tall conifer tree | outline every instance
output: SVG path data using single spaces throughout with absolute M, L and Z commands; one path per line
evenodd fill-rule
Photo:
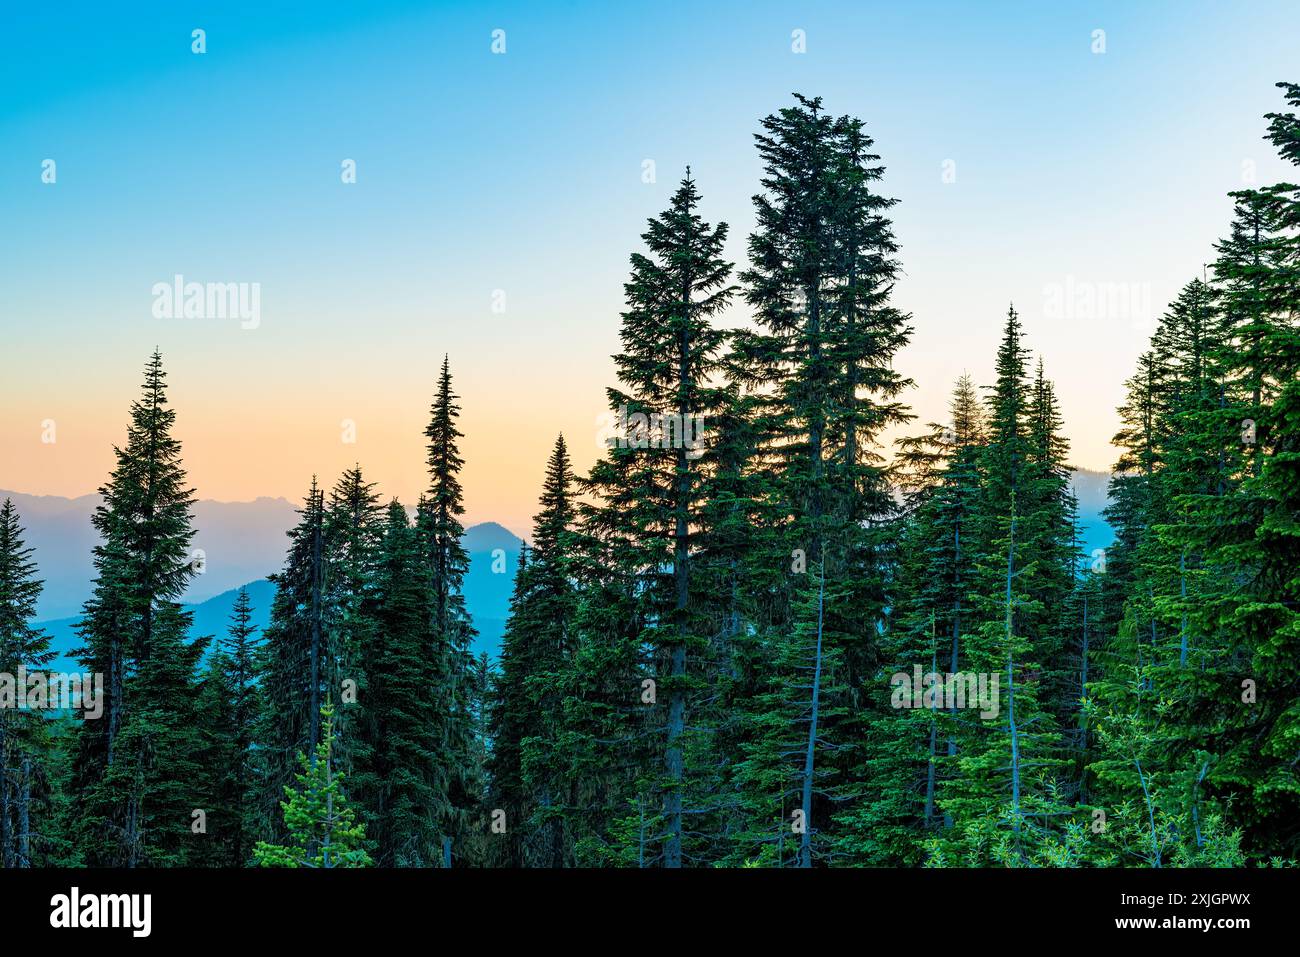
M 54 658 L 48 634 L 30 624 L 44 583 L 35 577 L 37 570 L 32 548 L 25 544 L 19 514 L 8 497 L 0 508 L 0 677 L 0 682 L 11 683 L 0 689 L 0 867 L 29 868 L 41 862 L 33 856 L 43 852 L 39 835 L 46 824 L 38 796 L 42 780 L 47 778 L 48 751 L 52 747 L 42 714 L 16 709 L 20 669 L 36 672 Z
M 429 486 L 418 507 L 418 525 L 426 558 L 431 639 L 429 651 L 436 673 L 438 740 L 435 767 L 439 781 L 436 812 L 443 839 L 442 863 L 449 866 L 457 859 L 457 846 L 465 841 L 483 809 L 483 782 L 475 757 L 477 750 L 474 731 L 473 702 L 478 694 L 471 646 L 475 633 L 461 590 L 470 559 L 462 544 L 464 507 L 460 473 L 463 465 L 458 442 L 463 436 L 456 424 L 460 410 L 452 385 L 449 362 L 445 356 L 426 431 Z
M 184 864 L 190 843 L 191 810 L 199 806 L 195 794 L 197 737 L 195 668 L 207 640 L 187 640 L 192 615 L 177 603 L 196 570 L 190 554 L 192 492 L 187 486 L 179 442 L 172 434 L 176 413 L 168 407 L 161 355 L 155 352 L 147 365 L 141 398 L 132 403 L 126 445 L 115 450 L 117 460 L 92 521 L 102 540 L 95 548 L 95 584 L 79 629 L 85 644 L 81 661 L 88 671 L 105 675 L 107 700 L 104 720 L 83 722 L 74 776 L 78 843 L 88 864 L 131 866 Z
M 565 812 L 573 801 L 560 757 L 559 739 L 563 717 L 560 693 L 563 672 L 570 666 L 576 642 L 575 619 L 577 596 L 569 555 L 575 511 L 572 495 L 573 476 L 567 446 L 560 435 L 548 460 L 539 511 L 534 520 L 532 547 L 522 549 L 497 677 L 490 702 L 492 752 L 489 764 L 494 806 L 506 811 L 508 853 L 505 860 L 520 866 L 564 867 L 573 864 L 572 842 L 565 828 Z
M 299 511 L 299 523 L 287 532 L 290 542 L 282 571 L 269 577 L 276 587 L 269 622 L 256 662 L 262 707 L 258 720 L 257 751 L 258 832 L 264 839 L 277 842 L 285 837 L 279 803 L 296 772 L 296 756 L 299 752 L 314 754 L 319 732 L 319 708 L 324 699 L 325 676 L 322 592 L 324 568 L 324 496 L 314 479 Z
M 783 663 L 751 702 L 751 725 L 756 731 L 740 769 L 751 812 L 745 844 L 761 846 L 776 838 L 776 858 L 784 841 L 771 824 L 774 814 L 788 820 L 786 803 L 794 797 L 804 829 L 799 835 L 796 863 L 811 867 L 814 841 L 832 805 L 849 798 L 860 757 L 852 742 L 861 740 L 863 685 L 878 667 L 876 637 L 887 607 L 888 545 L 882 524 L 895 512 L 887 471 L 874 447 L 880 430 L 910 417 L 896 397 L 911 383 L 893 370 L 892 357 L 909 339 L 908 318 L 888 304 L 897 267 L 888 209 L 894 203 L 873 191 L 883 171 L 859 120 L 824 114 L 820 100 L 796 96 L 797 104 L 765 118 L 756 140 L 764 164 L 763 191 L 754 199 L 759 227 L 749 239 L 750 268 L 741 275 L 759 329 L 737 333 L 735 367 L 742 383 L 761 399 L 758 421 L 764 434 L 759 462 L 769 472 L 779 523 L 763 541 L 768 563 L 792 570 L 772 606 L 770 625 L 774 659 Z M 771 723 L 766 717 L 780 700 L 787 720 Z M 799 754 L 786 774 L 780 755 Z

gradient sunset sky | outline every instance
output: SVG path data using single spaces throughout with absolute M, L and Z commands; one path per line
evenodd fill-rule
M 863 117 L 883 159 L 904 272 L 895 301 L 913 314 L 915 336 L 896 364 L 919 385 L 909 398 L 921 422 L 942 418 L 952 381 L 965 370 L 987 383 L 1006 305 L 1014 301 L 1058 391 L 1077 467 L 1109 469 L 1123 382 L 1164 304 L 1208 262 L 1230 216 L 1229 190 L 1291 177 L 1263 138 L 1263 113 L 1283 107 L 1276 80 L 1300 80 L 1300 3 L 365 3 L 167 4 L 10 5 L 0 35 L 0 315 L 4 341 L 0 402 L 0 489 L 77 496 L 105 481 L 149 352 L 162 349 L 191 483 L 203 499 L 300 498 L 315 472 L 327 486 L 356 460 L 387 494 L 413 504 L 424 484 L 422 431 L 442 354 L 449 353 L 461 404 L 468 522 L 494 520 L 526 533 L 549 447 L 562 430 L 582 470 L 599 454 L 596 421 L 613 378 L 626 260 L 690 163 L 703 196 L 703 216 L 731 223 L 730 258 L 742 267 L 760 169 L 752 138 L 761 117 L 791 103 L 791 92 L 823 96 L 828 111 Z M 179 274 L 192 281 L 261 283 L 261 325 L 243 330 L 237 320 L 154 318 L 152 287 Z M 1116 315 L 1053 307 L 1053 295 L 1101 286 L 1136 291 L 1139 307 Z M 357 183 L 341 183 L 343 160 L 356 161 Z M 206 53 L 191 52 L 193 29 L 206 30 Z M 793 30 L 805 31 L 807 53 L 791 52 Z M 55 184 L 41 182 L 44 160 L 57 162 Z M 506 53 L 491 52 L 495 29 L 505 30 Z M 42 443 L 43 421 L 54 420 L 57 442 Z M 356 443 L 343 442 L 343 419 L 356 422 Z M 643 182 L 644 160 L 654 160 L 656 183 Z M 493 290 L 505 291 L 505 312 L 493 312 Z M 748 321 L 741 304 L 724 321 Z

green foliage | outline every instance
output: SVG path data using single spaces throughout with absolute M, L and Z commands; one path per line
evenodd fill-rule
M 301 772 L 296 777 L 297 787 L 285 789 L 286 801 L 280 802 L 289 841 L 284 846 L 259 840 L 254 849 L 254 860 L 259 867 L 349 868 L 371 866 L 373 862 L 365 848 L 365 825 L 356 821 L 356 814 L 343 794 L 344 775 L 335 770 L 333 706 L 327 701 L 320 710 L 322 737 L 311 760 L 303 752 L 298 755 Z
M 885 455 L 885 437 L 911 420 L 896 360 L 912 329 L 891 298 L 900 271 L 880 162 L 862 122 L 802 98 L 762 120 L 756 142 L 763 170 L 740 288 L 723 254 L 728 226 L 705 223 L 690 169 L 631 257 L 609 406 L 619 424 L 603 456 L 577 477 L 562 436 L 548 459 L 530 545 L 521 551 L 500 662 L 471 655 L 474 627 L 466 608 L 460 408 L 444 358 L 425 432 L 428 483 L 412 515 L 351 467 L 327 493 L 313 481 L 289 540 L 265 634 L 256 642 L 247 595 L 240 595 L 228 634 L 209 656 L 178 602 L 193 573 L 189 491 L 156 353 L 96 514 L 95 586 L 82 618 L 82 663 L 107 681 L 104 719 L 0 713 L 0 858 L 5 866 L 665 866 L 1190 867 L 1293 866 L 1300 849 L 1300 291 L 1300 187 L 1286 183 L 1231 193 L 1232 216 L 1209 273 L 1186 284 L 1165 312 L 1126 385 L 1107 515 L 1116 539 L 1101 555 L 1081 556 L 1063 415 L 1043 358 L 1034 363 L 1019 314 L 1009 308 L 985 394 L 968 375 L 954 385 L 947 423 L 930 423 Z M 40 584 L 12 504 L 0 508 L 0 673 L 49 661 L 48 639 L 30 625 Z M 964 674 L 996 692 L 994 706 L 894 688 L 920 671 L 942 692 Z M 1285 160 L 1300 164 L 1300 119 L 1268 113 L 1268 137 Z M 749 326 L 723 330 L 717 320 L 738 293 L 753 312 Z M 1280 84 L 1290 107 L 1300 107 L 1300 86 Z M 206 811 L 207 834 L 190 829 L 193 810 Z
M 0 866 L 25 868 L 39 865 L 48 860 L 49 842 L 41 838 L 53 829 L 49 789 L 53 746 L 46 722 L 39 712 L 17 710 L 13 701 L 0 701 Z M 32 559 L 33 549 L 25 545 L 17 509 L 7 497 L 0 509 L 0 674 L 16 680 L 22 668 L 35 672 L 53 658 L 48 635 L 30 624 L 44 583 L 34 577 L 38 568 Z M 9 688 L 6 693 L 13 694 L 17 689 Z
M 490 778 L 490 803 L 505 812 L 506 836 L 498 864 L 560 867 L 572 864 L 573 851 L 564 820 L 573 803 L 573 782 L 565 778 L 566 765 L 559 744 L 564 718 L 560 690 L 576 646 L 575 621 L 577 598 L 568 555 L 575 512 L 572 497 L 573 476 L 565 440 L 559 436 L 547 465 L 539 514 L 534 518 L 533 547 L 521 550 L 499 669 L 489 695 L 489 726 L 492 748 L 487 770 Z
M 132 403 L 126 445 L 116 450 L 116 463 L 93 519 L 102 541 L 94 548 L 95 584 L 80 625 L 84 669 L 104 676 L 106 700 L 104 717 L 82 722 L 73 776 L 73 839 L 84 863 L 105 866 L 184 865 L 196 846 L 190 827 L 192 810 L 203 806 L 197 789 L 201 743 L 195 670 L 207 640 L 188 641 L 189 616 L 177 602 L 196 569 L 190 553 L 192 489 L 187 488 L 179 441 L 171 434 L 176 413 L 168 407 L 161 355 L 154 353 L 147 366 L 141 398 Z

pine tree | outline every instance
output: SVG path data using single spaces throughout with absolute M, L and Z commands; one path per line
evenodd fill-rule
M 455 847 L 467 839 L 483 809 L 483 783 L 476 769 L 472 703 L 478 694 L 471 646 L 475 633 L 461 589 L 469 560 L 462 543 L 464 506 L 459 474 L 464 464 L 459 452 L 458 440 L 463 437 L 456 425 L 460 410 L 453 391 L 448 359 L 444 359 L 426 433 L 430 486 L 418 506 L 418 526 L 426 556 L 431 636 L 429 652 L 436 671 L 438 746 L 434 763 L 441 785 L 437 792 L 435 810 L 442 834 L 444 866 L 453 864 Z
M 972 589 L 975 622 L 963 652 L 967 669 L 999 680 L 997 716 L 981 715 L 968 747 L 957 761 L 961 774 L 939 803 L 954 823 L 951 832 L 928 842 L 932 864 L 1025 866 L 1070 861 L 1078 854 L 1081 826 L 1059 827 L 1073 796 L 1063 792 L 1058 719 L 1051 709 L 1055 676 L 1049 668 L 1065 642 L 1052 607 L 1063 605 L 1073 570 L 1073 512 L 1061 462 L 1064 451 L 1050 388 L 1041 373 L 1030 383 L 1020 317 L 1010 308 L 996 360 L 996 382 L 988 395 L 987 438 L 980 458 L 984 483 L 975 526 L 979 563 Z
M 1189 545 L 1205 552 L 1204 564 L 1218 575 L 1219 589 L 1206 602 L 1206 624 L 1223 643 L 1232 684 L 1219 699 L 1230 709 L 1221 762 L 1206 781 L 1232 803 L 1234 817 L 1243 828 L 1243 847 L 1256 856 L 1271 853 L 1294 859 L 1300 846 L 1296 830 L 1284 824 L 1300 806 L 1300 782 L 1295 759 L 1300 750 L 1300 679 L 1292 666 L 1297 654 L 1295 460 L 1295 392 L 1300 370 L 1300 239 L 1300 188 L 1285 182 L 1261 191 L 1232 194 L 1236 203 L 1230 237 L 1219 245 L 1215 271 L 1232 337 L 1222 359 L 1232 389 L 1223 415 L 1239 430 L 1240 484 L 1217 504 L 1205 534 L 1191 538 Z M 1269 114 L 1269 138 L 1283 157 L 1296 164 L 1300 121 L 1290 114 Z M 1300 105 L 1300 87 L 1281 83 L 1290 106 Z M 1253 682 L 1253 696 L 1241 690 L 1245 682 Z
M 1267 477 L 1284 475 L 1290 449 L 1285 410 L 1297 376 L 1295 302 L 1299 300 L 1292 216 L 1286 211 L 1294 186 L 1233 192 L 1234 214 L 1228 237 L 1219 244 L 1213 287 L 1199 280 L 1188 284 L 1166 314 L 1131 388 L 1149 411 L 1142 428 L 1120 437 L 1143 458 L 1140 495 L 1123 494 L 1111 512 L 1122 521 L 1125 611 L 1089 702 L 1089 719 L 1099 732 L 1095 772 L 1115 826 L 1107 830 L 1110 859 L 1156 866 L 1237 864 L 1269 854 L 1294 858 L 1295 834 L 1272 823 L 1294 813 L 1297 797 L 1294 669 L 1277 666 L 1295 655 L 1292 573 L 1295 558 L 1294 509 Z M 1270 136 L 1285 157 L 1294 153 L 1295 115 L 1270 114 Z
M 235 600 L 227 635 L 218 641 L 218 647 L 206 658 L 198 691 L 198 711 L 204 718 L 200 732 L 201 746 L 197 756 L 200 769 L 198 781 L 204 827 L 195 833 L 205 835 L 187 863 L 221 867 L 243 867 L 249 863 L 257 820 L 257 795 L 253 764 L 259 700 L 255 680 L 257 648 L 252 609 L 246 590 L 241 589 Z
M 577 595 L 568 555 L 575 513 L 572 497 L 573 476 L 567 446 L 560 435 L 548 460 L 539 511 L 534 520 L 532 547 L 521 550 L 497 678 L 493 685 L 489 708 L 492 751 L 488 766 L 493 806 L 505 811 L 507 852 L 502 862 L 518 866 L 564 867 L 573 863 L 572 839 L 566 834 L 565 814 L 572 802 L 558 751 L 563 713 L 559 690 L 576 646 L 575 622 Z
M 1044 707 L 1050 710 L 1058 728 L 1073 727 L 1079 722 L 1079 700 L 1074 691 L 1075 673 L 1070 660 L 1072 623 L 1068 615 L 1077 583 L 1079 560 L 1076 500 L 1070 485 L 1069 444 L 1062 434 L 1063 423 L 1057 405 L 1054 386 L 1045 376 L 1044 363 L 1040 356 L 1032 386 L 1028 411 L 1029 427 L 1025 495 L 1028 500 L 1023 527 L 1024 552 L 1032 556 L 1033 566 L 1024 572 L 1022 585 L 1040 606 L 1043 612 L 1024 623 L 1034 642 L 1034 654 L 1042 664 L 1041 683 Z
M 711 466 L 703 478 L 699 524 L 694 536 L 692 560 L 692 601 L 707 643 L 694 654 L 698 669 L 711 675 L 708 696 L 696 704 L 692 723 L 709 731 L 692 739 L 693 750 L 688 759 L 694 789 L 711 797 L 692 813 L 693 830 L 709 836 L 692 844 L 693 859 L 700 864 L 732 864 L 747 861 L 749 849 L 738 837 L 744 833 L 753 807 L 746 799 L 737 758 L 757 735 L 747 715 L 771 671 L 764 625 L 772 611 L 771 597 L 780 595 L 786 583 L 786 568 L 771 561 L 773 532 L 780 527 L 777 500 L 768 473 L 757 466 L 761 436 L 756 420 L 757 400 L 728 385 L 723 406 L 711 422 Z
M 530 701 L 524 684 L 535 670 L 530 644 L 522 633 L 523 612 L 529 589 L 527 577 L 528 547 L 526 542 L 521 545 L 513 582 L 509 616 L 503 634 L 499 665 L 490 689 L 489 722 L 491 753 L 487 763 L 489 802 L 504 813 L 507 825 L 506 836 L 493 861 L 503 866 L 525 867 L 525 832 L 521 826 L 532 810 L 526 802 L 522 778 L 522 744 L 527 735 L 527 727 L 535 718 L 529 711 Z
M 438 725 L 428 719 L 428 697 L 437 676 L 431 654 L 427 564 L 419 535 L 398 500 L 389 504 L 376 560 L 372 620 L 362 652 L 369 673 L 381 679 L 370 684 L 361 699 L 358 729 L 363 746 L 358 749 L 357 770 L 351 780 L 356 801 L 364 810 L 367 832 L 373 841 L 376 863 L 382 866 L 433 866 L 441 861 L 442 852 L 435 809 L 442 798 L 439 791 L 440 771 L 434 764 L 440 742 Z
M 234 845 L 240 830 L 236 810 L 238 796 L 235 782 L 239 757 L 236 746 L 233 709 L 234 689 L 228 678 L 231 663 L 219 646 L 203 662 L 198 687 L 197 711 L 204 716 L 199 734 L 197 794 L 200 800 L 190 829 L 197 835 L 196 846 L 186 862 L 189 866 L 238 867 L 244 863 L 234 854 Z
M 256 825 L 257 795 L 253 764 L 253 746 L 257 732 L 259 699 L 255 671 L 258 646 L 252 621 L 253 611 L 246 589 L 241 588 L 233 607 L 227 635 L 220 640 L 218 649 L 209 657 L 200 694 L 200 711 L 205 715 L 203 763 L 209 840 L 216 847 L 206 852 L 204 861 L 218 866 L 243 867 L 249 862 Z
M 171 433 L 176 413 L 168 407 L 161 357 L 156 351 L 147 365 L 142 397 L 132 404 L 126 447 L 115 449 L 117 462 L 92 520 L 102 539 L 95 549 L 96 580 L 80 626 L 85 669 L 107 675 L 105 719 L 82 724 L 74 778 L 77 842 L 87 864 L 133 866 L 182 864 L 190 847 L 191 810 L 198 806 L 193 784 L 197 777 L 198 721 L 195 714 L 195 669 L 207 640 L 187 641 L 191 617 L 177 602 L 195 571 L 190 556 L 192 491 L 186 488 L 179 443 Z
M 688 169 L 666 212 L 651 221 L 642 237 L 649 255 L 633 253 L 621 333 L 623 351 L 615 357 L 621 381 L 630 392 L 610 391 L 611 402 L 628 415 L 648 417 L 644 426 L 630 426 L 626 438 L 643 460 L 638 508 L 628 523 L 653 564 L 643 568 L 649 626 L 640 639 L 654 650 L 659 693 L 666 697 L 664 728 L 662 799 L 665 832 L 662 841 L 663 867 L 681 867 L 683 862 L 683 806 L 689 803 L 684 754 L 687 747 L 687 703 L 698 683 L 688 676 L 687 661 L 703 647 L 699 625 L 691 607 L 691 529 L 698 526 L 699 498 L 706 453 L 703 434 L 722 397 L 708 382 L 716 372 L 725 335 L 709 323 L 728 303 L 734 290 L 727 284 L 732 266 L 720 257 L 728 232 L 725 222 L 711 228 L 696 212 L 700 197 Z
M 617 510 L 592 494 L 592 500 L 578 500 L 578 522 L 573 537 L 572 565 L 581 595 L 574 617 L 578 640 L 571 663 L 558 676 L 562 713 L 558 754 L 563 759 L 562 786 L 571 797 L 564 828 L 572 835 L 575 860 L 580 866 L 645 866 L 653 857 L 658 818 L 654 805 L 654 727 L 647 707 L 657 700 L 647 647 L 640 641 L 645 619 L 640 569 L 646 567 L 639 542 L 622 532 Z M 594 464 L 589 477 L 578 480 L 580 490 L 632 488 L 630 456 L 613 453 Z
M 862 740 L 864 686 L 879 666 L 878 631 L 888 609 L 889 545 L 885 524 L 895 512 L 888 473 L 875 446 L 880 430 L 910 417 L 896 397 L 911 383 L 893 370 L 892 357 L 909 339 L 908 318 L 887 304 L 898 268 L 890 223 L 884 213 L 893 203 L 872 190 L 884 173 L 859 120 L 823 114 L 820 100 L 797 97 L 797 105 L 765 118 L 756 140 L 764 165 L 763 192 L 754 198 L 759 227 L 749 240 L 751 266 L 742 275 L 759 330 L 737 333 L 734 365 L 741 383 L 762 399 L 757 418 L 764 435 L 758 460 L 769 473 L 776 513 L 787 517 L 763 539 L 771 567 L 790 567 L 793 572 L 771 601 L 770 642 L 787 667 L 748 706 L 753 737 L 738 771 L 752 813 L 741 845 L 762 845 L 774 839 L 773 816 L 795 792 L 807 830 L 801 836 L 797 864 L 811 867 L 814 839 L 833 805 L 849 799 L 862 756 L 851 742 Z M 785 786 L 777 786 L 779 755 L 791 753 L 787 730 L 764 717 L 781 697 L 787 702 L 781 710 L 808 736 Z M 836 767 L 818 768 L 819 753 Z
M 384 511 L 373 483 L 366 481 L 359 465 L 345 471 L 332 490 L 322 518 L 323 576 L 322 580 L 323 684 L 341 697 L 341 710 L 337 711 L 335 757 L 339 769 L 350 776 L 354 770 L 357 750 L 369 745 L 360 739 L 353 725 L 355 701 L 367 698 L 370 687 L 370 663 L 365 652 L 372 642 L 375 571 Z
M 984 435 L 984 414 L 972 379 L 963 375 L 955 385 L 949 405 L 950 423 L 931 423 L 927 433 L 900 441 L 898 480 L 904 495 L 904 512 L 892 530 L 900 538 L 893 588 L 896 600 L 881 642 L 885 675 L 912 675 L 916 663 L 933 673 L 959 673 L 972 616 L 969 594 L 975 579 L 978 558 L 972 532 L 982 494 L 980 464 Z M 879 703 L 868 726 L 862 800 L 841 816 L 842 832 L 835 849 L 844 861 L 873 865 L 916 865 L 926 836 L 939 827 L 952 827 L 951 815 L 942 815 L 940 804 L 950 779 L 957 774 L 956 757 L 966 744 L 967 720 L 952 702 L 946 715 L 933 708 L 897 710 L 883 681 L 878 696 L 891 698 L 888 710 Z
M 262 702 L 258 718 L 256 776 L 258 833 L 273 843 L 284 839 L 282 815 L 278 811 L 279 798 L 293 779 L 298 752 L 314 753 L 319 734 L 319 708 L 324 699 L 324 640 L 322 595 L 324 572 L 324 497 L 314 480 L 298 513 L 299 523 L 287 532 L 290 542 L 283 569 L 269 578 L 276 586 L 270 617 L 256 661 L 257 681 Z
M 687 758 L 699 752 L 697 737 L 707 722 L 691 705 L 715 681 L 716 666 L 691 573 L 706 477 L 711 469 L 709 424 L 727 400 L 711 380 L 719 373 L 725 336 L 711 321 L 731 300 L 730 265 L 720 255 L 728 233 L 726 224 L 709 225 L 698 214 L 700 196 L 688 169 L 665 212 L 650 220 L 642 237 L 646 251 L 632 254 L 620 335 L 623 349 L 615 357 L 620 386 L 606 390 L 616 424 L 608 456 L 594 466 L 582 488 L 597 501 L 582 511 L 582 538 L 592 576 L 581 612 L 583 643 L 576 656 L 589 657 L 585 678 L 602 675 L 603 688 L 572 689 L 571 699 L 593 692 L 605 700 L 577 716 L 595 737 L 625 741 L 627 761 L 616 784 L 606 773 L 599 800 L 637 808 L 635 820 L 613 818 L 612 829 L 635 836 L 635 860 L 679 868 L 692 857 L 685 824 L 707 798 L 697 787 Z M 606 818 L 596 839 L 620 846 L 609 852 L 632 860 L 626 841 L 611 837 Z M 602 731 L 587 722 L 603 722 Z
M 16 682 L 22 680 L 20 669 L 35 672 L 53 659 L 49 636 L 31 624 L 44 583 L 35 577 L 38 568 L 32 559 L 33 549 L 25 545 L 19 514 L 8 497 L 0 508 L 0 677 L 0 762 L 0 867 L 33 867 L 45 857 L 40 834 L 50 822 L 44 819 L 38 793 L 48 774 L 46 752 L 51 746 L 43 715 L 15 708 Z M 15 683 L 5 688 L 4 681 Z
M 343 793 L 344 775 L 336 771 L 333 750 L 335 740 L 332 704 L 327 700 L 320 712 L 321 741 L 317 746 L 313 761 L 301 752 L 298 757 L 301 771 L 296 777 L 297 787 L 285 787 L 286 800 L 280 803 L 290 843 L 282 845 L 259 841 L 253 850 L 257 866 L 268 867 L 348 868 L 369 866 L 373 863 L 366 850 L 365 824 L 356 822 L 356 814 Z

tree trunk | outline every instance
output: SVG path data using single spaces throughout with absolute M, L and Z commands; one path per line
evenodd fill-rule
M 0 867 L 7 868 L 12 867 L 12 856 L 10 836 L 10 808 L 8 775 L 7 730 L 8 712 L 0 709 Z
M 1188 642 L 1186 604 L 1187 593 L 1185 568 L 1186 548 L 1181 551 L 1179 567 L 1180 573 L 1180 593 L 1184 606 L 1182 612 L 1180 635 L 1180 668 L 1186 666 L 1188 651 Z
M 691 345 L 689 331 L 692 284 L 689 274 L 684 278 L 682 294 L 685 312 L 678 337 L 678 364 L 677 403 L 678 427 L 675 469 L 675 515 L 673 567 L 675 591 L 674 614 L 675 635 L 670 658 L 671 691 L 669 697 L 667 739 L 665 762 L 669 780 L 664 802 L 668 831 L 664 854 L 664 866 L 669 869 L 682 867 L 683 795 L 684 764 L 680 741 L 685 726 L 685 668 L 688 631 L 687 610 L 689 591 L 688 517 L 690 490 L 690 461 L 684 444 L 690 407 L 689 397 Z
M 932 826 L 935 808 L 935 780 L 937 736 L 937 725 L 932 708 L 930 723 L 929 748 L 924 814 L 925 826 L 927 830 Z M 932 615 L 932 673 L 937 673 L 937 648 L 933 644 L 933 636 L 934 621 Z
M 110 687 L 108 709 L 106 766 L 111 768 L 113 764 L 115 738 L 120 727 L 123 689 L 123 670 L 120 638 L 115 633 L 110 642 Z
M 1080 700 L 1086 699 L 1087 695 L 1089 643 L 1089 618 L 1088 597 L 1086 592 L 1083 597 L 1083 625 L 1081 655 Z M 1081 803 L 1086 803 L 1086 793 L 1087 773 L 1086 756 L 1088 745 L 1088 733 L 1087 716 L 1081 707 L 1079 719 L 1080 737 L 1081 767 L 1080 772 L 1079 799 Z
M 30 756 L 24 755 L 22 762 L 21 788 L 18 805 L 17 848 L 17 867 L 22 868 L 31 868 L 30 845 L 31 764 Z
M 1203 846 L 1203 839 L 1199 822 L 1199 788 L 1208 770 L 1209 762 L 1207 759 L 1203 764 L 1196 781 L 1193 791 L 1193 805 L 1192 809 L 1195 838 L 1198 849 Z
M 952 608 L 950 673 L 956 675 L 959 670 L 960 631 L 961 589 L 960 561 L 961 557 L 960 520 L 954 527 L 954 534 L 956 593 Z M 951 729 L 947 741 L 947 754 L 950 759 L 955 758 L 958 749 L 956 738 L 957 714 L 955 695 L 950 703 Z M 952 815 L 945 810 L 944 817 L 944 827 L 950 829 L 953 825 Z M 950 760 L 950 766 L 956 763 Z
M 1011 742 L 1012 806 L 1013 829 L 1016 835 L 1017 854 L 1020 853 L 1021 812 L 1020 803 L 1021 785 L 1018 729 L 1015 718 L 1014 662 L 1011 648 L 1013 631 L 1013 597 L 1012 584 L 1014 572 L 1015 535 L 1015 497 L 1013 491 L 1006 585 L 1005 638 L 1007 646 L 1008 698 L 1008 719 Z
M 309 734 L 308 751 L 314 764 L 316 757 L 316 749 L 320 740 L 320 690 L 322 639 L 321 630 L 322 626 L 321 597 L 323 571 L 322 567 L 323 531 L 322 526 L 324 492 L 319 492 L 315 505 L 316 513 L 314 518 L 312 562 L 311 625 L 309 716 Z
M 126 867 L 135 868 L 140 862 L 140 849 L 141 837 L 140 828 L 141 806 L 143 799 L 143 770 L 145 757 L 143 740 L 136 755 L 137 767 L 131 791 L 128 798 L 127 819 L 123 832 L 126 852 Z
M 1151 832 L 1151 841 L 1153 856 L 1153 867 L 1158 868 L 1162 867 L 1161 856 L 1154 821 L 1152 804 L 1144 775 L 1139 760 L 1134 757 L 1134 764 L 1137 769 L 1145 800 L 1148 813 Z
M 812 799 L 815 749 L 819 712 L 819 701 L 823 651 L 825 562 L 824 553 L 821 557 L 818 608 L 818 623 L 809 733 L 806 747 L 802 783 L 801 806 L 803 817 L 803 831 L 801 835 L 799 866 L 803 868 L 811 868 Z

